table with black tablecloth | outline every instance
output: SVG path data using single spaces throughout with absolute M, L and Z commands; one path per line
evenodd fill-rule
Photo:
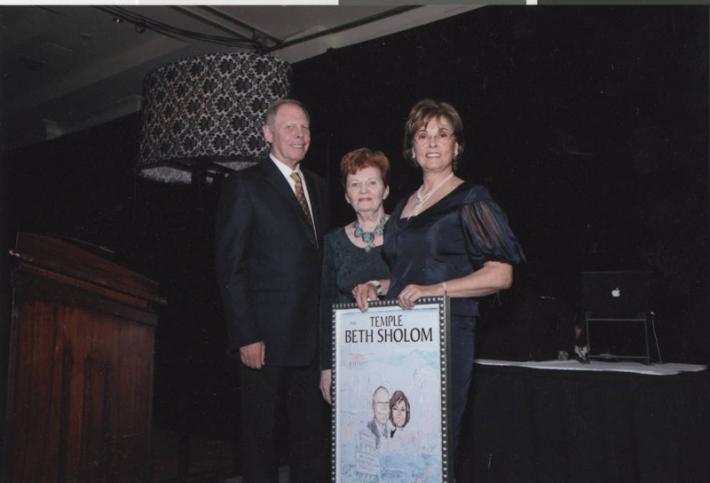
M 644 365 L 639 363 L 593 361 L 590 365 L 574 361 L 554 361 L 531 363 L 479 360 L 475 366 L 472 398 L 465 424 L 458 480 L 480 483 L 575 482 L 710 483 L 710 374 L 705 366 L 685 364 L 660 364 Z

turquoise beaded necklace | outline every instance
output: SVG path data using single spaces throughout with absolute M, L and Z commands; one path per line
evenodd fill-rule
M 384 226 L 388 218 L 384 216 L 379 223 L 372 232 L 365 232 L 360 226 L 357 220 L 355 220 L 353 225 L 354 229 L 354 236 L 357 238 L 361 238 L 365 244 L 364 248 L 366 252 L 370 251 L 374 245 L 375 240 L 376 236 L 383 234 L 384 230 Z

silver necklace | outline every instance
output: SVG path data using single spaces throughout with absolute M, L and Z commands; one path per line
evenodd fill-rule
M 413 209 L 413 216 L 418 215 L 421 209 L 426 202 L 430 199 L 432 195 L 448 181 L 454 176 L 454 172 L 451 172 L 448 176 L 438 183 L 426 194 L 422 194 L 423 185 L 417 190 L 416 195 L 417 200 Z

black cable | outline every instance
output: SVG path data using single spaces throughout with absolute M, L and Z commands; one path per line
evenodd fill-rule
M 658 337 L 656 330 L 655 319 L 655 314 L 652 310 L 648 315 L 650 319 L 652 332 L 655 343 L 659 363 L 663 363 L 663 360 L 661 352 L 660 345 Z
M 420 7 L 416 5 L 395 7 L 386 11 L 328 29 L 284 42 L 264 32 L 260 31 L 216 10 L 207 10 L 211 13 L 218 15 L 252 31 L 255 35 L 255 39 L 249 39 L 238 33 L 236 37 L 229 37 L 207 34 L 183 29 L 158 21 L 154 20 L 121 7 L 99 6 L 94 7 L 116 17 L 133 24 L 139 28 L 143 28 L 174 38 L 181 38 L 201 41 L 236 47 L 253 49 L 263 53 L 267 53 L 328 35 L 340 32 L 400 14 Z M 263 43 L 263 38 L 277 44 L 269 47 Z M 227 29 L 217 24 L 223 31 Z
M 219 23 L 199 15 L 184 7 L 176 6 L 171 6 L 170 8 L 181 14 L 197 20 L 225 32 L 229 33 L 246 42 L 256 42 L 262 49 L 267 47 L 261 44 L 257 39 L 254 30 L 249 27 L 245 27 L 252 31 L 252 37 L 245 36 L 245 35 L 235 31 Z M 215 12 L 219 12 L 216 9 Z
M 258 42 L 241 38 L 220 36 L 187 30 L 169 25 L 119 7 L 103 6 L 93 7 L 98 9 L 132 24 L 139 28 L 143 28 L 173 38 L 178 38 L 195 40 L 235 47 L 258 49 L 264 49 Z
M 283 43 L 283 40 L 272 35 L 267 32 L 258 29 L 235 18 L 211 6 L 199 6 L 198 8 L 207 12 L 213 15 L 229 21 L 244 29 L 251 30 L 255 37 L 258 36 L 266 39 L 273 44 L 279 45 Z

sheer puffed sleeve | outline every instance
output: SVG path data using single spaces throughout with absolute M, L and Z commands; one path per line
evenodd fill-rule
M 485 188 L 478 186 L 472 188 L 467 199 L 460 212 L 461 222 L 464 233 L 467 254 L 474 265 L 479 266 L 488 261 L 498 261 L 513 264 L 517 264 L 525 261 L 525 257 L 521 247 L 510 227 L 506 216 L 498 204 L 493 200 Z
M 319 329 L 320 363 L 321 370 L 331 368 L 332 326 L 332 311 L 331 306 L 336 300 L 338 295 L 338 291 L 336 282 L 337 274 L 335 263 L 335 252 L 333 244 L 334 237 L 326 235 L 324 242 L 324 247 L 320 294 L 320 325 Z

